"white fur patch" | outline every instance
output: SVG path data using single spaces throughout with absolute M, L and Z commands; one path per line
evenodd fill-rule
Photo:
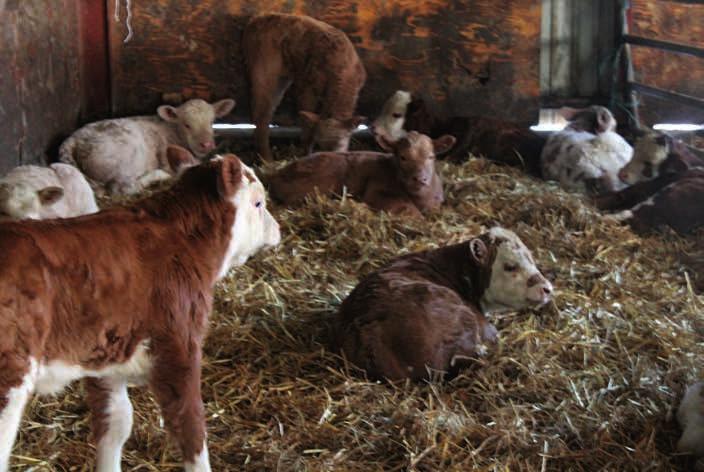
M 11 451 L 19 426 L 25 406 L 33 390 L 38 368 L 36 360 L 30 358 L 30 369 L 25 375 L 21 385 L 10 389 L 7 395 L 7 404 L 0 414 L 0 472 L 7 472 L 9 465 L 9 459 Z
M 384 104 L 381 113 L 373 123 L 373 128 L 375 133 L 379 134 L 392 141 L 396 141 L 407 135 L 403 127 L 405 123 L 405 115 L 412 98 L 409 92 L 402 90 L 397 90 Z
M 677 450 L 681 452 L 688 452 L 693 454 L 698 457 L 704 457 L 704 382 L 700 382 L 690 386 L 686 391 L 678 410 L 677 415 L 678 422 L 684 431 L 677 445 Z
M 99 370 L 87 369 L 77 365 L 72 365 L 62 361 L 56 360 L 45 363 L 39 365 L 35 388 L 37 393 L 45 395 L 58 393 L 70 383 L 83 377 L 114 378 L 136 383 L 143 383 L 147 376 L 152 365 L 152 360 L 149 354 L 149 340 L 143 340 L 137 347 L 131 358 L 125 363 L 114 364 Z
M 96 468 L 97 472 L 121 472 L 121 465 L 122 447 L 129 436 L 131 432 L 133 420 L 133 409 L 127 391 L 126 383 L 118 381 L 111 386 L 112 388 L 105 413 L 107 425 L 107 430 L 97 445 L 97 449 Z
M 211 472 L 211 467 L 209 461 L 209 457 L 207 445 L 204 441 L 202 452 L 195 458 L 194 462 L 184 462 L 184 468 L 185 472 Z
M 237 208 L 235 219 L 231 231 L 231 238 L 218 275 L 218 279 L 224 277 L 231 268 L 245 263 L 247 259 L 263 248 L 277 245 L 280 240 L 280 233 L 278 224 L 266 208 L 266 194 L 263 186 L 254 173 L 250 168 L 242 164 L 243 172 L 241 186 L 232 199 L 232 203 Z M 253 180 L 248 179 L 247 172 Z

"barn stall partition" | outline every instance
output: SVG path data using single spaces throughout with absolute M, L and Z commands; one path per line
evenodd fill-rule
M 273 204 L 272 212 L 283 228 L 281 247 L 232 272 L 218 285 L 204 355 L 202 391 L 206 410 L 209 448 L 214 470 L 692 470 L 693 460 L 676 452 L 680 428 L 671 417 L 687 384 L 701 375 L 702 298 L 695 286 L 700 274 L 681 263 L 680 255 L 704 257 L 701 232 L 684 238 L 672 233 L 641 235 L 600 215 L 586 199 L 525 175 L 521 170 L 474 158 L 463 165 L 437 164 L 445 182 L 445 205 L 422 220 L 375 213 L 349 198 L 338 200 L 316 195 L 294 210 Z M 238 41 L 247 18 L 266 11 L 311 15 L 339 28 L 349 35 L 367 69 L 368 79 L 358 101 L 358 112 L 373 118 L 392 92 L 404 88 L 423 96 L 433 112 L 443 117 L 477 115 L 508 120 L 527 126 L 537 121 L 541 109 L 595 103 L 611 106 L 621 123 L 627 124 L 635 92 L 642 123 L 700 119 L 696 108 L 644 94 L 634 82 L 701 98 L 701 65 L 666 55 L 621 33 L 701 47 L 702 2 L 629 2 L 566 0 L 359 0 L 250 0 L 0 0 L 0 173 L 20 164 L 49 162 L 56 158 L 56 145 L 76 127 L 91 120 L 155 112 L 156 105 L 198 97 L 210 100 L 233 97 L 238 103 L 228 122 L 249 122 L 249 97 Z M 544 308 L 491 316 L 500 339 L 451 382 L 375 382 L 332 350 L 331 318 L 359 279 L 397 256 L 470 239 L 497 223 L 517 231 L 556 290 L 554 300 Z M 82 386 L 76 385 L 68 393 L 31 402 L 11 458 L 14 468 L 57 471 L 93 466 Z M 134 428 L 122 456 L 124 469 L 180 470 L 178 454 L 162 428 L 163 418 L 147 391 L 131 389 L 136 414 Z M 289 99 L 275 116 L 279 124 L 294 124 L 294 103 Z M 632 74 L 622 45 L 630 43 Z

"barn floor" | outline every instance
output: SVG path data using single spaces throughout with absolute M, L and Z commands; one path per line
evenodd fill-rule
M 477 158 L 461 166 L 440 165 L 445 176 L 447 206 L 423 222 L 372 213 L 357 202 L 318 198 L 296 211 L 274 206 L 272 211 L 282 225 L 283 242 L 277 250 L 260 254 L 219 284 L 206 349 L 203 392 L 207 407 L 210 454 L 214 470 L 345 471 L 419 471 L 468 470 L 651 471 L 690 470 L 689 459 L 672 455 L 679 431 L 671 415 L 686 384 L 700 377 L 704 343 L 703 297 L 695 295 L 689 274 L 676 259 L 681 252 L 694 253 L 703 233 L 683 239 L 669 232 L 643 237 L 635 236 L 629 229 L 603 219 L 579 198 L 511 169 Z M 331 316 L 359 278 L 396 255 L 464 240 L 497 222 L 517 232 L 532 250 L 544 273 L 557 285 L 555 301 L 542 309 L 493 317 L 500 333 L 500 344 L 472 368 L 448 384 L 373 384 L 327 349 Z M 93 448 L 88 441 L 88 419 L 78 384 L 67 395 L 33 400 L 12 457 L 17 470 L 92 470 Z M 140 388 L 132 388 L 136 423 L 123 455 L 125 470 L 156 471 L 180 470 L 177 450 L 162 428 L 154 400 Z

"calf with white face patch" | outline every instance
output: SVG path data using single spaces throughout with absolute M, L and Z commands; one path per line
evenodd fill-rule
M 11 219 L 34 219 L 65 218 L 98 212 L 93 191 L 83 175 L 75 167 L 60 163 L 56 163 L 46 167 L 30 165 L 16 167 L 0 179 L 0 220 Z
M 373 378 L 404 379 L 425 379 L 434 371 L 454 374 L 469 359 L 483 353 L 485 343 L 496 341 L 497 331 L 484 315 L 495 312 L 541 306 L 550 300 L 553 288 L 536 267 L 530 252 L 514 233 L 496 226 L 488 232 L 463 243 L 400 257 L 381 269 L 365 277 L 343 302 L 337 317 L 335 328 L 336 347 L 352 362 L 364 370 Z
M 411 92 L 401 90 L 397 90 L 383 105 L 381 113 L 374 121 L 370 130 L 378 140 L 380 137 L 388 141 L 393 142 L 398 140 L 405 136 L 407 132 L 404 128 L 405 120 L 408 107 L 412 100 Z
M 558 181 L 565 190 L 587 192 L 597 194 L 602 192 L 619 190 L 624 187 L 617 175 L 619 170 L 631 160 L 633 149 L 622 137 L 615 132 L 616 120 L 608 109 L 600 106 L 592 106 L 584 109 L 562 108 L 561 113 L 569 122 L 566 128 L 550 136 L 541 153 L 541 167 L 543 178 Z
M 74 380 L 87 377 L 85 385 L 97 447 L 96 471 L 111 472 L 121 471 L 121 448 L 131 433 L 132 409 L 127 390 L 127 383 L 146 384 L 153 393 L 167 428 L 180 448 L 186 472 L 210 472 L 206 438 L 205 412 L 200 391 L 202 349 L 216 281 L 260 250 L 280 243 L 279 226 L 266 208 L 264 189 L 252 170 L 242 164 L 236 156 L 228 155 L 185 170 L 173 187 L 125 207 L 117 207 L 57 224 L 40 221 L 5 222 L 0 227 L 0 340 L 0 472 L 8 471 L 10 454 L 24 408 L 33 393 L 55 393 Z
M 226 99 L 210 104 L 200 99 L 192 99 L 177 107 L 165 105 L 159 107 L 155 116 L 139 116 L 99 121 L 84 126 L 64 141 L 59 151 L 59 160 L 77 167 L 96 185 L 105 186 L 112 194 L 130 194 L 138 192 L 148 184 L 170 177 L 174 173 L 168 162 L 166 151 L 170 143 L 189 149 L 199 160 L 215 148 L 214 137 L 212 126 L 215 119 L 227 115 L 235 105 L 234 100 Z

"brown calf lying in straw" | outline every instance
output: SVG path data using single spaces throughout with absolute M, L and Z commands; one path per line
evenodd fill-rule
M 485 317 L 486 313 L 543 305 L 551 298 L 552 286 L 537 269 L 530 252 L 514 233 L 497 226 L 478 237 L 462 243 L 400 257 L 381 269 L 364 278 L 343 302 L 335 325 L 337 346 L 350 361 L 362 368 L 373 378 L 404 379 L 423 379 L 432 376 L 432 371 L 455 374 L 465 361 L 482 353 L 484 343 L 496 341 L 497 330 Z
M 121 448 L 131 432 L 132 409 L 127 392 L 127 382 L 147 383 L 160 406 L 165 423 L 180 447 L 187 471 L 210 472 L 206 442 L 204 411 L 200 392 L 201 348 L 212 303 L 214 285 L 232 266 L 240 265 L 261 248 L 275 245 L 280 241 L 279 226 L 265 208 L 265 190 L 252 171 L 231 155 L 188 169 L 172 188 L 128 207 L 110 209 L 96 214 L 67 220 L 2 223 L 0 231 L 0 321 L 0 471 L 7 472 L 10 453 L 24 408 L 32 393 L 49 394 L 57 392 L 70 382 L 87 376 L 87 400 L 93 413 L 93 427 L 97 443 L 97 471 L 120 471 Z
M 342 194 L 345 190 L 355 198 L 377 210 L 421 216 L 421 212 L 431 210 L 440 206 L 444 199 L 442 181 L 435 168 L 435 152 L 442 152 L 452 146 L 454 138 L 448 135 L 433 141 L 426 136 L 413 132 L 397 142 L 385 144 L 394 154 L 386 154 L 373 152 L 317 153 L 292 163 L 266 179 L 272 197 L 286 204 L 297 203 L 317 189 L 324 194 Z
M 266 14 L 253 17 L 245 28 L 242 41 L 243 51 L 251 87 L 251 106 L 252 120 L 256 126 L 255 139 L 257 148 L 262 159 L 268 161 L 272 159 L 269 143 L 269 124 L 286 90 L 293 84 L 297 107 L 304 122 L 302 142 L 307 153 L 311 152 L 314 142 L 324 151 L 346 151 L 351 133 L 365 118 L 353 116 L 359 91 L 366 80 L 366 73 L 353 45 L 343 32 L 325 23 L 306 16 L 279 14 Z

